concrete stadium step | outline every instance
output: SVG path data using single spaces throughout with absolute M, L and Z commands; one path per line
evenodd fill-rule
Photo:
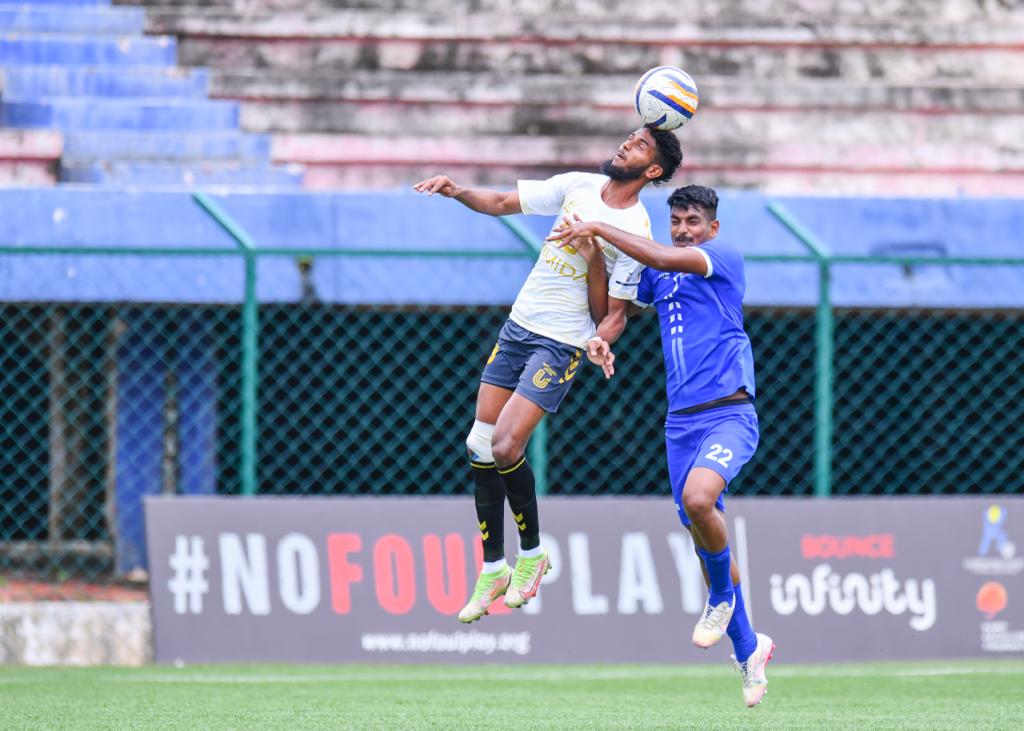
M 817 79 L 903 84 L 928 83 L 944 79 L 991 84 L 1020 84 L 1020 70 L 1024 55 L 1024 45 L 1001 47 L 975 46 L 895 46 L 866 44 L 844 47 L 798 45 L 761 46 L 728 42 L 717 45 L 701 45 L 681 40 L 659 46 L 640 39 L 631 43 L 546 42 L 539 40 L 482 41 L 403 39 L 312 39 L 270 40 L 266 39 L 183 36 L 178 44 L 181 64 L 229 69 L 263 68 L 315 74 L 346 73 L 361 70 L 393 70 L 511 74 L 563 74 L 568 77 L 623 75 L 637 78 L 647 69 L 661 65 L 680 65 L 698 80 L 709 75 L 786 81 Z
M 183 69 L 175 67 L 145 67 L 139 68 L 121 67 L 29 66 L 12 66 L 0 71 L 0 98 L 11 100 L 34 100 L 55 96 L 69 96 L 178 98 L 206 98 L 208 93 L 209 73 L 206 69 Z
M 446 107 L 440 114 L 436 105 L 412 104 L 399 106 L 340 103 L 323 106 L 284 102 L 273 106 L 242 104 L 242 127 L 253 132 L 329 132 L 370 135 L 404 135 L 413 130 L 424 136 L 466 135 L 543 135 L 570 137 L 580 135 L 621 135 L 639 125 L 636 112 L 628 108 L 571 107 L 563 108 L 542 105 Z M 1009 151 L 1024 149 L 1024 107 L 1016 113 L 988 114 L 982 113 L 930 114 L 898 113 L 888 110 L 845 113 L 829 109 L 796 110 L 721 109 L 713 107 L 702 109 L 680 134 L 684 144 L 730 144 L 740 140 L 757 139 L 767 146 L 805 140 L 845 146 L 868 143 L 955 145 L 979 143 L 1000 146 Z
M 0 129 L 0 186 L 25 185 L 49 185 L 56 182 L 56 171 L 62 152 L 62 136 L 59 132 L 43 130 L 18 130 Z
M 176 63 L 176 41 L 173 37 L 82 36 L 24 33 L 11 33 L 0 37 L 0 66 L 23 65 L 90 65 L 167 66 Z
M 188 166 L 110 162 L 87 164 L 61 164 L 60 182 L 120 185 L 172 186 L 198 186 L 217 185 L 298 188 L 302 186 L 302 172 L 297 169 L 287 169 L 279 167 L 218 164 L 192 165 Z
M 502 42 L 531 39 L 540 43 L 584 42 L 590 44 L 684 45 L 815 46 L 884 45 L 916 46 L 1020 45 L 1024 31 L 1021 24 L 908 22 L 895 15 L 882 22 L 837 23 L 824 16 L 814 23 L 796 25 L 783 18 L 752 24 L 739 17 L 726 24 L 702 24 L 681 13 L 651 20 L 633 16 L 597 17 L 548 10 L 541 14 L 501 11 L 454 14 L 449 10 L 396 12 L 375 10 L 317 11 L 244 13 L 176 7 L 154 9 L 147 13 L 148 31 L 186 36 L 295 40 L 305 39 L 374 40 L 444 40 Z
M 908 22 L 941 22 L 948 23 L 1021 21 L 1012 2 L 967 2 L 960 0 L 735 0 L 715 4 L 702 0 L 645 0 L 629 6 L 629 16 L 642 19 L 675 20 L 685 18 L 693 22 L 723 24 L 777 22 L 781 18 L 795 25 L 816 21 L 859 23 L 870 22 L 891 22 L 895 17 Z M 481 13 L 506 12 L 509 8 L 508 0 L 187 0 L 188 7 L 235 12 L 245 15 L 270 12 L 304 11 L 317 14 L 358 10 L 406 13 L 411 11 L 441 13 L 457 17 Z M 520 15 L 544 16 L 556 13 L 577 18 L 601 18 L 617 22 L 622 20 L 624 6 L 617 0 L 516 0 L 515 12 Z M 171 0 L 116 0 L 117 4 L 140 5 L 155 9 L 174 9 L 177 4 Z
M 829 192 L 855 193 L 1008 195 L 1024 180 L 1024 154 L 1003 154 L 984 143 L 961 147 L 880 145 L 871 143 L 839 149 L 829 144 L 796 142 L 770 147 L 749 144 L 685 145 L 684 164 L 674 183 L 697 182 L 760 188 L 778 177 L 777 186 L 788 185 L 790 191 L 806 190 L 810 180 L 829 180 Z M 541 178 L 571 169 L 594 170 L 612 155 L 621 138 L 570 137 L 566 138 L 504 137 L 497 136 L 432 138 L 341 135 L 277 135 L 273 141 L 273 160 L 280 163 L 300 163 L 306 167 L 306 186 L 313 189 L 406 186 L 431 175 L 446 171 L 461 182 L 509 186 L 518 178 Z
M 821 195 L 902 196 L 944 197 L 949 196 L 983 196 L 1018 197 L 1024 186 L 1024 173 L 995 174 L 960 171 L 953 177 L 932 172 L 866 170 L 855 172 L 822 168 L 800 169 L 723 169 L 689 168 L 672 181 L 673 186 L 696 183 L 717 188 L 748 189 L 774 194 L 807 194 L 809 190 Z M 306 169 L 304 187 L 310 190 L 408 189 L 414 182 L 438 173 L 437 168 L 426 165 L 395 166 L 366 164 L 356 167 L 312 166 Z M 447 170 L 460 182 L 509 190 L 518 179 L 543 179 L 567 169 L 540 167 L 455 168 Z
M 621 141 L 621 137 L 576 137 L 488 136 L 427 138 L 415 136 L 380 136 L 295 134 L 274 136 L 272 151 L 274 161 L 318 165 L 401 164 L 420 163 L 441 166 L 512 166 L 592 169 L 611 158 Z M 1024 153 L 1007 154 L 981 142 L 958 146 L 926 145 L 910 147 L 889 142 L 853 145 L 842 148 L 815 140 L 804 140 L 770 146 L 739 141 L 717 145 L 686 142 L 684 146 L 684 167 L 784 167 L 807 168 L 816 164 L 830 168 L 891 170 L 911 169 L 939 171 L 955 169 L 975 169 L 979 171 L 1024 173 Z
M 145 23 L 145 11 L 140 8 L 113 8 L 102 6 L 78 5 L 70 3 L 38 5 L 6 2 L 0 4 L 0 29 L 6 32 L 21 31 L 52 33 L 105 34 L 125 34 L 142 35 Z
M 630 107 L 636 76 L 567 77 L 553 74 L 446 73 L 405 71 L 358 71 L 344 74 L 304 76 L 254 69 L 217 71 L 212 74 L 210 92 L 213 97 L 273 104 L 279 101 L 299 101 L 311 104 L 352 103 L 400 105 L 414 103 L 461 106 L 499 106 L 528 104 Z M 712 76 L 699 79 L 701 107 L 753 109 L 802 108 L 857 112 L 869 110 L 911 110 L 931 113 L 959 110 L 1017 112 L 1024 104 L 1024 89 L 1019 86 L 982 86 L 953 80 L 902 86 L 876 82 L 855 84 L 830 80 L 776 81 Z
M 239 117 L 238 105 L 230 102 L 202 100 L 166 100 L 162 99 L 98 100 L 86 97 L 51 98 L 45 102 L 0 102 L 0 126 L 35 128 L 53 128 L 65 130 L 231 130 L 237 128 Z
M 252 165 L 268 164 L 270 160 L 271 139 L 263 135 L 251 135 L 238 132 L 208 132 L 189 134 L 157 131 L 153 132 L 83 133 L 70 133 L 65 136 L 63 160 L 66 164 L 80 164 L 102 160 L 135 161 L 236 161 Z

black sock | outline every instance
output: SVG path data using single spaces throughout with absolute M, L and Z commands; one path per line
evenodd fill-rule
M 483 542 L 483 553 L 484 561 L 491 562 L 504 558 L 504 539 L 503 535 L 505 492 L 505 485 L 494 464 L 470 461 L 474 479 L 474 494 L 478 524 Z
M 531 467 L 524 457 L 512 467 L 496 470 L 503 480 L 511 509 L 520 533 L 520 545 L 522 550 L 530 550 L 540 545 L 538 507 L 536 497 L 535 478 Z

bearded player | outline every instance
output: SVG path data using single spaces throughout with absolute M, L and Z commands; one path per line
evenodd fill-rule
M 607 294 L 591 305 L 588 289 L 588 260 L 573 248 L 546 244 L 518 295 L 482 373 L 473 425 L 466 440 L 473 477 L 476 511 L 483 544 L 483 563 L 472 596 L 459 615 L 460 622 L 470 623 L 486 615 L 492 602 L 503 595 L 506 607 L 520 607 L 535 596 L 542 578 L 551 566 L 548 554 L 540 544 L 540 531 L 534 474 L 525 456 L 525 445 L 545 413 L 556 413 L 571 386 L 588 340 L 614 341 L 625 327 L 627 307 L 636 297 L 643 265 L 609 245 L 597 251 L 592 261 L 605 266 L 598 279 L 608 277 Z M 416 192 L 453 198 L 474 211 L 494 216 L 524 213 L 604 221 L 638 238 L 650 237 L 650 219 L 638 195 L 645 186 L 665 182 L 673 176 L 682 159 L 680 145 L 673 133 L 643 127 L 631 133 L 601 170 L 602 174 L 570 172 L 541 181 L 520 180 L 515 191 L 504 192 L 462 186 L 442 174 L 415 184 Z M 506 498 L 519 531 L 519 550 L 513 571 L 506 563 L 503 530 Z

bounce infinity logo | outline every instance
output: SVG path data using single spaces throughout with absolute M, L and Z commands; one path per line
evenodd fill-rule
M 891 567 L 869 574 L 853 571 L 843 573 L 835 570 L 826 562 L 814 567 L 810 574 L 796 573 L 787 576 L 772 574 L 769 579 L 772 608 L 782 615 L 790 615 L 800 610 L 810 616 L 821 615 L 827 608 L 837 615 L 847 615 L 855 611 L 868 615 L 876 615 L 884 611 L 893 615 L 911 614 L 910 626 L 917 631 L 929 630 L 936 622 L 937 604 L 935 582 L 930 579 L 900 581 Z M 801 555 L 811 560 L 856 558 L 879 559 L 895 559 L 895 543 L 893 533 L 862 535 L 803 535 L 801 541 Z

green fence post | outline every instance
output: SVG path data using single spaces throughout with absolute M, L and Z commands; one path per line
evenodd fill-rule
M 821 498 L 830 497 L 832 481 L 832 445 L 833 423 L 834 316 L 830 295 L 830 282 L 831 268 L 827 258 L 819 261 L 819 298 L 815 322 L 816 340 L 815 418 L 815 450 L 814 454 L 815 496 Z
M 818 262 L 819 276 L 819 292 L 815 325 L 815 438 L 814 461 L 814 495 L 819 498 L 830 497 L 832 490 L 832 445 L 833 421 L 834 317 L 830 293 L 831 255 L 823 243 L 811 232 L 803 227 L 787 209 L 775 202 L 768 202 L 767 208 L 810 252 Z
M 546 420 L 542 420 L 536 428 L 530 440 L 528 447 L 528 455 L 535 477 L 537 494 L 542 495 L 546 494 L 548 490 L 547 475 L 548 451 L 548 432 Z M 544 244 L 536 239 L 522 224 L 510 217 L 499 217 L 499 221 L 532 253 L 539 254 Z
M 202 193 L 195 193 L 193 198 L 237 244 L 244 256 L 245 276 L 245 286 L 242 316 L 241 430 L 240 461 L 241 495 L 252 496 L 256 494 L 257 422 L 258 342 L 258 305 L 256 295 L 256 281 L 257 277 L 255 245 L 248 233 L 212 200 Z

